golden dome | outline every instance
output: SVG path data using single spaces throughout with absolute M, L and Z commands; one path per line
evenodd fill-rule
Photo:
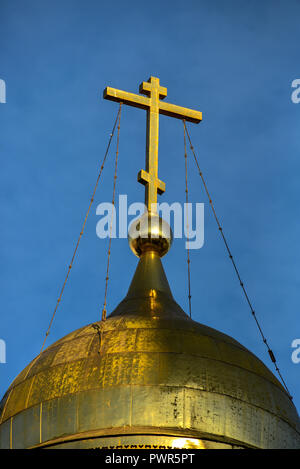
M 141 258 L 127 295 L 104 323 L 98 322 L 75 331 L 53 344 L 29 364 L 14 381 L 2 400 L 0 410 L 0 447 L 9 448 L 55 447 L 60 448 L 173 447 L 196 448 L 300 448 L 299 418 L 296 410 L 280 383 L 262 362 L 234 339 L 190 319 L 173 299 L 158 253 L 147 251 Z

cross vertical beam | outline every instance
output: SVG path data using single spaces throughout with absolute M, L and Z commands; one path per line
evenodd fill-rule
M 157 193 L 162 194 L 165 190 L 165 183 L 158 179 L 158 153 L 159 131 L 159 98 L 164 99 L 167 95 L 167 89 L 160 87 L 159 78 L 151 77 L 148 82 L 144 82 L 140 85 L 139 92 L 149 96 L 150 101 L 150 105 L 147 111 L 146 142 L 146 172 L 141 170 L 138 176 L 138 181 L 146 186 L 145 195 L 145 204 L 150 212 L 156 213 Z

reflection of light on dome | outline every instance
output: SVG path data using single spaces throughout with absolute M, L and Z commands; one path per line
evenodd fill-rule
M 185 448 L 190 448 L 205 449 L 204 443 L 199 440 L 195 439 L 179 438 L 172 441 L 172 448 L 180 449 Z
M 139 257 L 146 251 L 154 251 L 158 253 L 160 257 L 163 257 L 169 250 L 171 246 L 173 238 L 172 231 L 168 223 L 156 214 L 150 214 L 146 211 L 139 219 L 134 221 L 130 226 L 128 232 L 128 239 L 130 247 L 136 256 Z
M 151 289 L 150 292 L 150 307 L 151 311 L 153 311 L 155 307 L 155 299 L 157 295 L 155 289 Z

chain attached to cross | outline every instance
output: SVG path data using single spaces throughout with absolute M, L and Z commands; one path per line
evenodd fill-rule
M 145 203 L 149 212 L 154 213 L 158 210 L 156 208 L 157 202 L 157 193 L 162 194 L 165 190 L 165 183 L 158 178 L 158 152 L 159 130 L 159 114 L 163 114 L 172 117 L 195 123 L 199 123 L 202 119 L 202 113 L 197 111 L 182 107 L 162 101 L 167 95 L 167 88 L 160 86 L 159 78 L 151 76 L 147 82 L 142 82 L 139 88 L 140 95 L 127 92 L 109 87 L 105 88 L 103 96 L 106 99 L 123 103 L 135 107 L 147 110 L 146 163 L 146 170 L 141 170 L 138 174 L 138 182 L 142 183 L 145 187 Z

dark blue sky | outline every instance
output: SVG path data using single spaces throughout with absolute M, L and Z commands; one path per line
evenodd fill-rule
M 139 83 L 151 75 L 160 77 L 161 84 L 169 89 L 167 101 L 203 111 L 203 123 L 188 126 L 223 227 L 260 320 L 298 407 L 300 407 L 299 376 L 300 366 L 291 362 L 291 341 L 300 337 L 299 316 L 299 237 L 300 106 L 291 102 L 292 81 L 300 77 L 299 30 L 300 1 L 283 1 L 176 1 L 127 2 L 75 1 L 0 1 L 0 78 L 6 80 L 7 104 L 0 104 L 1 278 L 1 313 L 0 336 L 7 344 L 7 364 L 0 364 L 0 392 L 1 396 L 12 380 L 39 352 L 85 213 L 118 106 L 102 99 L 102 91 L 107 85 L 137 93 Z M 190 201 L 205 202 L 205 243 L 203 248 L 191 253 L 192 297 L 193 318 L 232 336 L 251 350 L 273 369 L 229 262 L 194 166 L 190 160 Z M 107 243 L 96 238 L 96 205 L 112 198 L 113 160 L 109 158 L 74 266 L 47 345 L 73 330 L 99 318 L 103 302 Z M 144 167 L 145 141 L 145 111 L 124 106 L 121 124 L 118 193 L 127 194 L 130 202 L 144 200 L 143 187 L 136 183 L 137 172 Z M 160 201 L 184 201 L 185 193 L 182 122 L 162 116 L 160 120 L 159 177 L 166 182 L 166 192 Z M 112 245 L 108 306 L 110 312 L 125 295 L 137 263 L 125 240 L 114 240 Z M 181 240 L 177 240 L 163 262 L 175 299 L 187 310 L 186 252 Z

